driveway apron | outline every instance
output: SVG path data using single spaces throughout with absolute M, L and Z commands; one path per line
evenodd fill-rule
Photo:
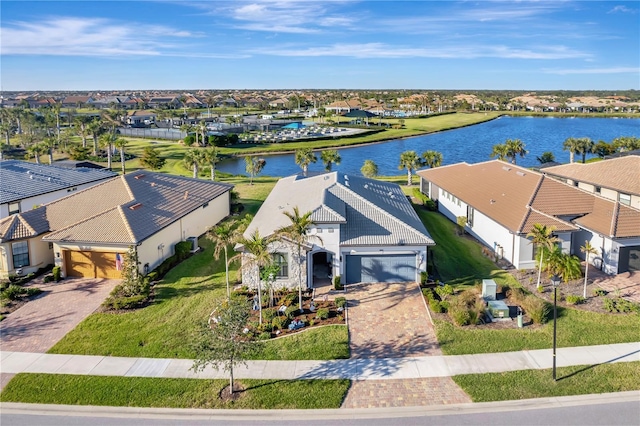
M 351 358 L 392 358 L 442 355 L 419 286 L 415 283 L 376 283 L 374 284 L 359 284 L 347 286 L 348 312 L 348 322 Z M 341 406 L 345 408 L 398 407 L 407 406 L 438 405 L 471 402 L 469 397 L 449 376 L 436 378 L 413 378 L 393 380 L 354 380 Z

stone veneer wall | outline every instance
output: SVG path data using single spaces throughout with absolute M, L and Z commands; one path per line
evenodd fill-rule
M 300 277 L 302 281 L 302 288 L 307 289 L 307 253 L 303 248 L 301 251 L 301 263 L 297 263 L 297 245 L 282 241 L 276 241 L 269 246 L 269 251 L 275 253 L 287 253 L 288 259 L 288 278 L 276 279 L 274 286 L 277 289 L 285 287 L 291 289 L 297 289 L 298 285 L 298 271 L 300 268 Z M 257 288 L 259 277 L 259 271 L 257 265 L 251 265 L 250 259 L 251 255 L 247 253 L 242 253 L 242 284 L 252 289 Z

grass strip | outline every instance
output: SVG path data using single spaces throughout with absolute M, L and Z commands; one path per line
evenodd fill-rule
M 538 370 L 531 370 L 484 374 L 474 374 L 454 376 L 453 380 L 468 394 L 474 402 L 485 402 L 550 397 L 617 392 L 640 390 L 640 362 L 619 362 L 621 363 L 565 367 L 557 369 L 558 381 L 552 380 L 552 369 Z
M 236 380 L 246 389 L 236 401 L 222 401 L 218 396 L 223 388 L 228 385 L 228 380 L 179 379 L 155 378 L 62 375 L 20 373 L 13 378 L 0 395 L 0 401 L 50 404 L 144 407 L 191 408 L 248 409 L 316 409 L 339 408 L 350 384 L 349 380 L 301 380 L 297 381 L 277 380 Z

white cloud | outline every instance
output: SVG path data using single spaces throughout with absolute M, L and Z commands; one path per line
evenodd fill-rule
M 565 75 L 580 74 L 619 74 L 634 73 L 640 76 L 640 68 L 630 67 L 613 67 L 611 68 L 589 68 L 583 69 L 579 68 L 573 69 L 543 69 L 543 72 L 547 74 Z
M 613 13 L 629 13 L 633 14 L 638 13 L 638 10 L 629 8 L 623 5 L 617 5 L 608 12 L 606 12 L 610 14 Z
M 160 55 L 185 56 L 189 50 L 184 42 L 175 43 L 179 40 L 199 38 L 200 34 L 159 25 L 150 25 L 127 22 L 118 22 L 101 18 L 52 17 L 39 21 L 26 22 L 22 21 L 5 23 L 0 29 L 2 55 L 39 55 L 62 56 L 112 57 L 125 56 L 156 56 Z M 206 55 L 208 53 L 199 51 L 194 56 Z M 210 53 L 211 58 L 218 56 Z
M 332 57 L 375 58 L 443 58 L 462 59 L 491 58 L 528 59 L 538 59 L 542 60 L 588 58 L 590 55 L 561 46 L 547 46 L 536 49 L 520 49 L 503 46 L 483 46 L 467 45 L 463 47 L 447 46 L 432 48 L 396 46 L 383 43 L 374 42 L 372 43 L 337 43 L 332 45 L 304 48 L 300 48 L 293 45 L 262 49 L 250 53 L 292 57 Z

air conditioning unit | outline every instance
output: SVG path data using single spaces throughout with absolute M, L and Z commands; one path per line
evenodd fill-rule
M 200 247 L 198 245 L 198 241 L 197 237 L 189 237 L 185 240 L 191 243 L 191 250 L 190 248 L 191 253 L 195 253 L 199 251 L 200 249 Z

